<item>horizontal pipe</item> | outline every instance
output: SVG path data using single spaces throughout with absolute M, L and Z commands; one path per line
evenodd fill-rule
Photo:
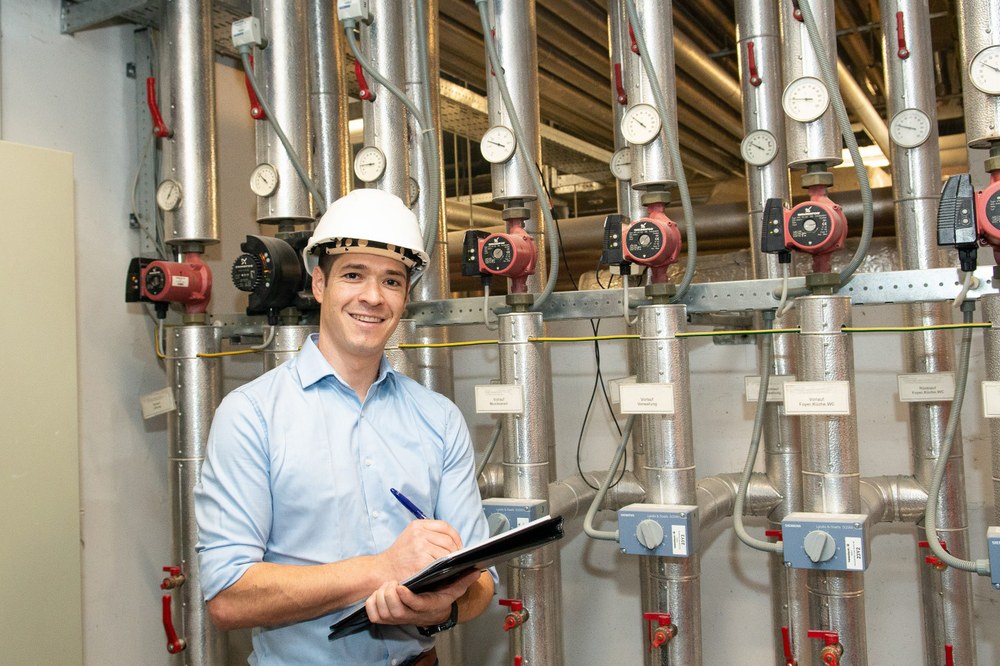
M 698 480 L 696 489 L 700 528 L 704 529 L 721 519 L 731 517 L 740 480 L 740 473 L 727 473 L 704 478 Z M 761 516 L 766 515 L 783 500 L 781 496 L 763 473 L 753 473 L 749 484 L 745 509 L 746 515 Z
M 881 523 L 896 522 L 915 523 L 923 518 L 927 497 L 927 491 L 914 477 L 900 475 L 864 478 L 860 481 L 862 512 L 868 515 L 870 525 Z

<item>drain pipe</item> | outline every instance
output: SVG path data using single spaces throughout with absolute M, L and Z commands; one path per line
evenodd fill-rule
M 888 117 L 916 127 L 923 118 L 927 121 L 926 137 L 897 132 L 889 146 L 900 262 L 902 270 L 923 270 L 948 266 L 947 259 L 935 243 L 941 170 L 939 152 L 929 12 L 927 3 L 919 0 L 881 0 L 882 28 Z M 914 532 L 922 601 L 925 654 L 929 662 L 943 662 L 949 645 L 957 663 L 976 664 L 971 577 L 963 571 L 925 566 L 926 549 L 918 546 L 925 538 L 922 519 Z M 937 508 L 937 530 L 951 552 L 962 558 L 968 555 L 969 542 L 961 433 L 958 429 Z M 909 402 L 911 454 L 916 481 L 928 488 L 945 439 L 950 402 Z M 954 370 L 953 335 L 946 331 L 924 331 L 904 337 L 906 373 L 942 373 Z M 951 303 L 923 303 L 904 306 L 907 326 L 925 326 L 952 322 Z

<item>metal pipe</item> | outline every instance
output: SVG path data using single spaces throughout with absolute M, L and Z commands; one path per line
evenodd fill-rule
M 721 519 L 732 516 L 740 479 L 740 473 L 727 473 L 699 479 L 696 486 L 699 524 L 700 529 L 704 530 Z M 745 509 L 747 515 L 758 516 L 767 515 L 783 501 L 779 492 L 772 484 L 765 474 L 753 473 L 748 488 Z
M 984 93 L 974 86 L 969 75 L 970 64 L 974 56 L 984 48 L 996 43 L 996 35 L 1000 34 L 1000 14 L 991 3 L 974 0 L 958 0 L 956 10 L 959 27 L 959 47 L 961 56 L 962 90 L 967 143 L 970 148 L 988 148 L 991 141 L 1000 140 L 1000 96 Z
M 396 195 L 404 201 L 408 201 L 409 178 L 408 144 L 400 139 L 401 128 L 407 126 L 406 110 L 402 102 L 375 81 L 369 81 L 369 86 L 376 96 L 374 102 L 362 102 L 364 125 L 364 145 L 377 147 L 383 154 L 386 162 L 385 171 L 372 186 Z M 370 9 L 373 19 L 370 23 L 360 23 L 361 45 L 365 56 L 382 75 L 396 87 L 402 89 L 405 84 L 404 52 L 399 46 L 404 43 L 403 16 L 397 0 L 370 0 Z
M 725 102 L 733 109 L 738 110 L 742 108 L 742 96 L 740 86 L 729 74 L 704 53 L 694 42 L 678 31 L 673 31 L 673 38 L 674 56 L 678 67 L 686 72 L 721 100 Z M 767 7 L 762 10 L 767 11 Z
M 639 362 L 637 382 L 671 384 L 674 392 L 674 414 L 640 415 L 639 428 L 644 449 L 636 452 L 637 460 L 644 460 L 641 467 L 635 466 L 640 483 L 647 489 L 646 502 L 656 504 L 696 504 L 697 500 L 692 428 L 687 342 L 674 336 L 686 329 L 686 307 L 681 305 L 655 305 L 639 307 Z M 647 666 L 661 659 L 670 663 L 697 666 L 701 663 L 700 555 L 695 551 L 689 558 L 643 557 L 640 562 L 640 577 L 642 612 L 670 613 L 678 629 L 676 637 L 656 652 L 647 642 L 644 652 Z
M 328 204 L 349 192 L 353 182 L 351 166 L 351 144 L 349 136 L 348 88 L 345 76 L 344 37 L 329 0 L 309 0 L 307 8 L 308 51 L 312 126 L 314 138 L 313 177 Z
M 862 512 L 869 516 L 869 524 L 899 522 L 915 524 L 923 519 L 927 498 L 927 489 L 911 476 L 883 476 L 864 478 L 860 481 Z
M 986 372 L 986 379 L 990 381 L 1000 381 L 1000 295 L 994 294 L 984 295 L 980 300 L 983 314 L 983 321 L 992 323 L 992 328 L 984 330 L 984 341 Z M 992 445 L 992 477 L 994 502 L 993 525 L 1000 525 L 1000 419 L 989 419 Z
M 161 90 L 167 90 L 169 97 L 160 104 L 163 117 L 173 135 L 162 140 L 162 175 L 177 182 L 181 190 L 181 202 L 174 211 L 164 211 L 167 244 L 211 244 L 219 242 L 217 196 L 216 124 L 211 2 L 207 0 L 173 0 L 163 3 L 162 30 L 164 41 L 160 59 Z
M 875 109 L 867 95 L 858 83 L 842 60 L 838 58 L 837 63 L 838 78 L 842 96 L 846 107 L 859 119 L 864 130 L 872 140 L 881 150 L 884 155 L 888 155 L 890 150 L 888 129 L 880 113 Z M 888 16 L 883 13 L 883 26 Z M 890 13 L 888 17 L 895 18 L 894 13 Z M 931 56 L 932 52 L 928 52 L 927 57 Z
M 318 331 L 318 326 L 281 325 L 277 327 L 273 340 L 264 352 L 263 364 L 265 373 L 295 356 L 310 334 Z
M 221 329 L 213 326 L 168 326 L 165 352 L 168 385 L 172 387 L 177 403 L 177 409 L 168 413 L 167 422 L 169 448 L 169 499 L 172 509 L 173 563 L 181 566 L 185 581 L 179 590 L 182 611 L 179 635 L 186 640 L 185 663 L 197 666 L 227 664 L 227 647 L 225 634 L 215 628 L 207 612 L 202 591 L 196 547 L 198 536 L 195 515 L 193 490 L 200 477 L 213 415 L 222 397 L 221 358 L 198 358 L 198 354 L 219 352 L 221 348 Z
M 286 3 L 275 0 L 254 0 L 252 13 L 260 19 L 267 44 L 265 49 L 254 48 L 254 73 L 277 121 L 308 172 L 311 162 L 310 102 L 306 89 L 309 80 L 302 75 L 309 70 L 305 8 L 303 3 Z M 287 226 L 312 221 L 313 211 L 310 195 L 295 169 L 291 159 L 269 122 L 260 119 L 256 124 L 256 155 L 258 164 L 272 164 L 278 173 L 278 187 L 270 197 L 257 197 L 257 222 Z
M 861 513 L 858 441 L 852 340 L 841 328 L 851 325 L 851 298 L 842 296 L 806 296 L 795 300 L 800 314 L 798 381 L 847 381 L 850 389 L 847 415 L 804 415 L 799 417 L 802 431 L 803 510 L 807 512 L 832 513 Z M 842 666 L 867 665 L 867 644 L 865 632 L 864 591 L 864 576 L 862 572 L 810 571 L 808 575 L 810 630 L 838 631 L 844 651 L 841 661 Z M 814 663 L 824 663 L 820 653 L 823 646 L 820 641 L 808 641 Z
M 629 49 L 628 24 L 626 12 L 623 5 L 623 0 L 610 0 L 608 4 L 608 28 L 611 69 L 610 73 L 615 150 L 630 150 L 630 161 L 634 159 L 634 153 L 622 135 L 621 129 L 621 121 L 627 106 L 628 98 L 620 99 L 617 85 L 621 85 L 624 93 L 626 85 L 625 67 L 637 65 L 628 57 Z M 632 220 L 639 219 L 645 215 L 645 210 L 641 203 L 641 192 L 631 186 L 631 180 L 616 180 L 617 190 L 618 211 Z
M 567 523 L 578 518 L 582 519 L 594 498 L 605 472 L 589 472 L 585 474 L 554 482 L 549 485 L 549 514 L 554 515 L 561 515 Z M 608 490 L 600 509 L 614 511 L 632 503 L 642 502 L 645 496 L 645 492 L 632 472 L 626 472 L 621 479 Z
M 551 384 L 551 364 L 544 344 L 528 341 L 543 334 L 543 321 L 540 313 L 512 313 L 499 316 L 500 380 L 502 384 L 523 386 L 525 406 L 531 406 L 521 414 L 503 414 L 503 435 L 504 496 L 510 498 L 548 500 L 549 484 L 555 480 L 554 420 Z M 527 664 L 562 664 L 562 633 L 559 553 L 555 544 L 551 544 L 510 561 L 507 573 L 507 592 L 510 597 L 522 599 L 531 616 L 528 622 L 510 633 L 510 645 L 513 655 L 521 655 Z

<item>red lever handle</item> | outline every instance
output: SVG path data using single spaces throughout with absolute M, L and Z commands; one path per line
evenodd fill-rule
M 758 73 L 755 57 L 755 48 L 754 43 L 751 41 L 747 43 L 748 66 L 749 74 L 749 81 L 752 86 L 756 87 L 761 85 L 762 80 Z
M 186 641 L 178 637 L 174 628 L 171 609 L 172 596 L 169 593 L 162 596 L 162 621 L 167 640 L 167 651 L 171 654 L 176 654 L 182 651 L 186 648 Z
M 258 120 L 266 120 L 266 115 L 253 88 L 249 75 L 245 74 L 245 83 L 250 104 L 250 114 L 253 119 Z M 249 55 L 249 61 L 252 69 L 254 65 L 253 55 Z
M 624 86 L 622 72 L 622 67 L 621 63 L 615 63 L 613 68 L 614 72 L 615 85 L 617 96 L 617 102 L 622 105 L 628 105 L 628 98 Z
M 905 29 L 902 11 L 897 11 L 896 15 L 897 39 L 898 47 L 897 54 L 900 59 L 907 59 L 910 54 L 906 46 Z
M 162 570 L 170 575 L 161 581 L 160 588 L 165 590 L 180 587 L 186 580 L 185 576 L 181 573 L 181 567 L 177 566 L 164 566 Z
M 770 537 L 774 537 L 778 542 L 783 540 L 782 534 L 782 530 L 778 529 L 772 530 L 765 530 L 765 536 Z
M 630 22 L 628 27 L 631 44 L 630 48 L 632 52 L 636 54 L 640 54 L 639 48 L 637 44 L 632 25 Z
M 953 651 L 953 646 L 950 644 L 945 644 L 945 666 L 955 666 Z
M 356 79 L 357 79 L 359 87 L 359 98 L 363 101 L 374 102 L 376 95 L 369 87 L 363 72 L 362 64 L 358 61 L 355 61 L 354 66 Z
M 147 101 L 153 124 L 153 133 L 158 138 L 166 138 L 172 136 L 172 133 L 166 125 L 163 120 L 157 104 L 156 93 L 156 81 L 155 77 L 149 77 L 146 79 Z
M 819 630 L 808 630 L 807 634 L 809 638 L 816 639 L 822 639 L 825 645 L 834 645 L 839 643 L 839 636 L 838 632 Z
M 782 626 L 781 628 L 785 666 L 797 666 L 797 663 L 793 656 L 789 628 L 786 626 Z
M 800 22 L 804 22 L 803 14 L 799 6 L 798 0 L 793 0 L 793 17 Z

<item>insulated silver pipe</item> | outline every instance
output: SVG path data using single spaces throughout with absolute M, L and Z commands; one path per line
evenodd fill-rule
M 966 138 L 970 148 L 988 148 L 991 141 L 1000 140 L 1000 96 L 984 93 L 973 85 L 969 73 L 972 59 L 986 47 L 997 44 L 1000 33 L 1000 14 L 993 2 L 983 2 L 979 0 L 958 0 L 956 9 L 959 25 L 960 69 L 962 73 L 963 106 L 965 118 Z
M 836 122 L 831 104 L 820 117 L 810 122 L 798 122 L 789 117 L 785 119 L 788 164 L 792 168 L 802 168 L 808 163 L 825 162 L 828 167 L 841 163 L 842 137 Z M 804 23 L 794 17 L 795 3 L 791 0 L 780 0 L 780 26 L 783 39 L 783 78 L 785 86 L 802 77 L 812 77 L 822 80 L 821 70 Z M 810 0 L 810 6 L 831 62 L 836 62 L 836 30 L 833 0 Z
M 654 504 L 697 504 L 697 499 L 691 415 L 689 370 L 687 343 L 675 335 L 686 330 L 687 308 L 682 305 L 655 305 L 639 307 L 639 364 L 636 381 L 646 384 L 672 384 L 674 396 L 674 414 L 640 415 L 639 426 L 645 451 L 636 451 L 637 459 L 644 461 L 641 467 L 635 467 L 640 483 L 647 489 L 646 502 Z M 701 662 L 700 554 L 696 550 L 689 558 L 644 557 L 640 559 L 641 612 L 669 613 L 678 630 L 671 641 L 657 650 L 650 647 L 647 637 L 644 652 L 646 664 L 665 663 L 698 666 Z
M 523 386 L 525 410 L 522 414 L 503 414 L 503 439 L 504 497 L 548 500 L 549 485 L 555 478 L 554 418 L 551 385 L 551 364 L 544 344 L 528 341 L 544 334 L 541 313 L 511 313 L 499 316 L 500 380 L 502 384 Z M 510 561 L 508 568 L 507 595 L 522 600 L 530 618 L 520 627 L 509 632 L 512 656 L 522 655 L 524 664 L 562 664 L 562 633 L 559 553 L 555 544 L 551 544 Z
M 700 530 L 704 530 L 719 520 L 732 516 L 741 475 L 737 473 L 726 473 L 698 480 L 696 489 Z M 750 479 L 745 506 L 745 514 L 753 516 L 769 515 L 782 501 L 782 497 L 764 473 L 754 473 Z
M 869 516 L 870 524 L 894 522 L 916 523 L 923 520 L 927 499 L 927 489 L 911 476 L 883 476 L 863 478 L 860 483 L 862 512 Z
M 335 16 L 333 4 L 327 0 L 309 0 L 307 8 L 308 51 L 310 82 L 311 122 L 314 137 L 313 164 L 313 176 L 321 193 L 329 204 L 349 192 L 353 182 L 350 157 L 351 153 L 348 124 L 348 88 L 345 76 L 344 38 L 342 29 Z
M 618 85 L 622 86 L 622 91 L 626 92 L 626 78 L 625 67 L 630 66 L 639 66 L 628 57 L 631 52 L 627 16 L 622 0 L 609 0 L 608 8 L 609 55 L 611 66 L 610 72 L 615 150 L 629 150 L 630 160 L 634 159 L 634 154 L 622 135 L 621 122 L 629 100 L 626 93 L 624 100 L 620 98 Z M 645 215 L 645 208 L 641 204 L 641 192 L 631 187 L 631 180 L 616 179 L 617 189 L 618 211 L 632 220 L 639 219 Z
M 310 334 L 318 332 L 318 326 L 282 325 L 277 327 L 272 342 L 265 350 L 263 356 L 264 371 L 266 372 L 280 365 L 295 356 Z
M 254 73 L 276 119 L 308 173 L 311 160 L 310 101 L 307 93 L 309 64 L 304 3 L 287 3 L 276 0 L 253 0 L 253 14 L 261 20 L 263 36 L 267 41 L 266 48 L 254 48 Z M 257 197 L 257 223 L 286 225 L 313 221 L 313 210 L 309 193 L 293 166 L 292 161 L 269 122 L 259 119 L 256 123 L 256 155 L 258 164 L 271 164 L 278 173 L 278 185 L 271 197 Z
M 554 482 L 549 485 L 549 515 L 561 515 L 566 523 L 584 517 L 597 492 L 597 489 L 606 476 L 606 470 L 601 472 L 591 472 Z M 626 505 L 644 501 L 645 492 L 632 472 L 626 472 L 617 483 L 610 487 L 600 508 L 602 510 L 616 511 Z
M 407 122 L 406 108 L 401 101 L 373 80 L 368 80 L 369 87 L 376 95 L 374 102 L 362 102 L 364 125 L 364 145 L 378 147 L 385 157 L 385 169 L 383 174 L 372 186 L 400 197 L 404 202 L 408 200 L 409 178 L 408 143 L 400 137 Z M 403 28 L 403 15 L 397 0 L 370 0 L 369 6 L 373 19 L 369 24 L 361 23 L 360 28 L 362 52 L 375 69 L 399 89 L 405 89 L 405 73 L 404 50 L 400 48 L 406 38 Z
M 678 136 L 677 121 L 675 71 L 673 40 L 672 2 L 668 0 L 635 0 L 636 12 L 645 35 L 650 58 L 664 97 L 667 117 L 660 119 L 663 124 L 670 123 L 674 136 Z M 663 130 L 648 144 L 633 146 L 632 187 L 639 190 L 654 189 L 665 189 L 677 182 Z M 639 55 L 630 50 L 626 52 L 629 57 L 624 65 L 630 107 L 640 104 L 656 105 L 648 78 Z
M 215 410 L 221 400 L 222 378 L 220 358 L 199 358 L 198 353 L 218 353 L 221 348 L 221 330 L 215 326 L 168 326 L 166 333 L 165 350 L 168 385 L 172 387 L 178 408 L 168 413 L 167 424 L 169 448 L 169 496 L 172 509 L 172 525 L 174 564 L 181 566 L 185 581 L 178 590 L 181 621 L 177 634 L 188 642 L 183 654 L 185 664 L 219 666 L 226 664 L 226 635 L 213 626 L 203 599 L 196 547 L 198 537 L 194 506 L 193 488 L 198 481 L 206 450 L 209 431 Z
M 904 270 L 923 270 L 948 266 L 948 259 L 936 244 L 936 225 L 941 173 L 928 0 L 881 0 L 883 61 L 885 68 L 887 115 L 891 118 L 904 111 L 918 110 L 929 118 L 930 134 L 920 146 L 905 148 L 891 141 L 890 154 L 900 266 Z M 951 645 L 957 663 L 976 664 L 971 576 L 953 569 L 938 570 L 924 563 L 927 550 L 914 548 L 920 574 L 925 652 L 928 662 L 939 663 L 945 661 L 945 645 Z M 929 486 L 945 437 L 951 402 L 909 402 L 910 443 L 915 480 L 925 488 Z M 968 555 L 968 527 L 961 431 L 959 425 L 943 485 L 945 489 L 937 505 L 937 523 L 950 551 L 963 558 Z M 954 371 L 953 336 L 949 331 L 925 331 L 903 336 L 906 373 L 943 373 Z M 924 303 L 904 306 L 908 326 L 925 326 L 952 322 L 951 303 Z M 899 54 L 897 11 L 901 17 L 907 53 Z M 915 530 L 915 541 L 927 539 L 921 523 Z
M 798 381 L 847 381 L 850 387 L 849 415 L 800 415 L 803 451 L 803 510 L 807 512 L 836 513 L 861 513 L 858 438 L 854 381 L 853 346 L 850 336 L 840 329 L 851 324 L 851 299 L 843 296 L 807 296 L 795 300 L 800 316 Z M 861 572 L 809 571 L 808 575 L 810 614 L 809 630 L 837 631 L 844 651 L 840 664 L 844 666 L 867 665 L 864 602 L 864 576 Z M 823 642 L 812 640 L 807 648 L 816 664 L 823 663 L 820 654 Z
M 984 330 L 984 338 L 986 373 L 986 379 L 990 381 L 1000 381 L 1000 295 L 994 294 L 984 295 L 980 300 L 983 314 L 983 320 L 992 324 L 992 328 Z M 992 444 L 992 476 L 994 505 L 993 524 L 1000 525 L 1000 419 L 989 419 Z
M 158 101 L 164 120 L 173 135 L 162 140 L 162 177 L 176 182 L 181 191 L 180 204 L 172 211 L 164 211 L 167 244 L 199 243 L 211 244 L 219 241 L 217 201 L 217 170 L 214 72 L 212 37 L 212 10 L 210 0 L 170 0 L 162 4 L 161 32 L 164 42 L 161 51 L 159 68 L 161 97 Z

